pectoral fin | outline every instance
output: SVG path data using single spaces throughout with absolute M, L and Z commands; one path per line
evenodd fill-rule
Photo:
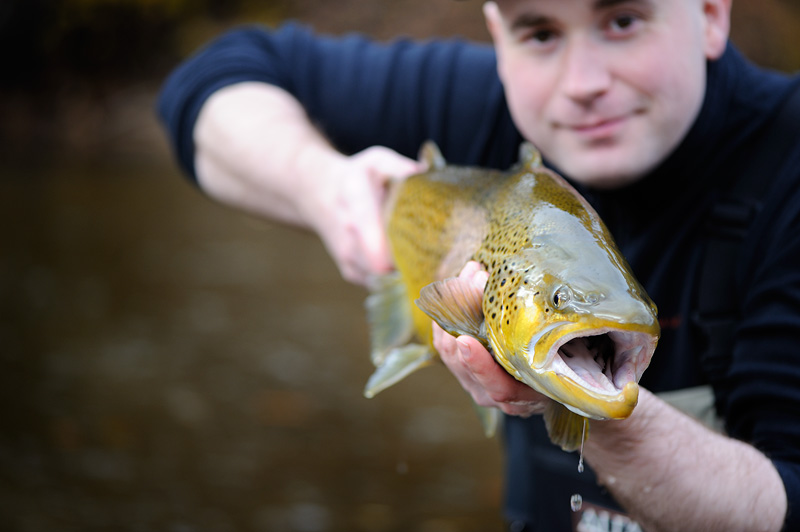
M 419 308 L 434 320 L 447 332 L 454 336 L 467 335 L 474 337 L 482 342 L 486 347 L 487 343 L 483 329 L 484 318 L 482 308 L 482 290 L 461 278 L 450 278 L 441 281 L 437 281 L 422 288 L 420 296 L 415 302 Z
M 584 417 L 574 413 L 559 403 L 553 401 L 547 407 L 544 413 L 544 421 L 551 441 L 566 451 L 571 451 L 578 450 L 584 437 Z
M 430 364 L 434 358 L 434 352 L 426 346 L 415 344 L 409 344 L 405 346 L 396 348 L 389 351 L 368 381 L 363 394 L 368 398 L 372 398 L 376 394 L 398 382 L 415 371 Z

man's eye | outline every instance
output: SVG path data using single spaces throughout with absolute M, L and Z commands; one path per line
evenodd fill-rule
M 614 33 L 623 34 L 628 33 L 635 28 L 639 20 L 636 16 L 629 14 L 624 14 L 612 18 L 609 23 L 609 30 Z
M 551 41 L 555 38 L 555 34 L 553 31 L 545 29 L 541 29 L 533 32 L 531 38 L 539 43 L 546 43 Z
M 546 27 L 538 27 L 534 28 L 530 28 L 521 40 L 531 44 L 538 49 L 542 50 L 549 49 L 557 43 L 560 36 L 559 32 L 554 29 Z

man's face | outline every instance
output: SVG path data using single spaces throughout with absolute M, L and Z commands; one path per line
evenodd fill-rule
M 705 92 L 706 59 L 718 58 L 727 40 L 729 1 L 679 0 L 499 0 L 483 7 L 498 52 L 498 66 L 514 121 L 525 137 L 536 145 L 549 160 L 574 180 L 595 187 L 616 187 L 637 180 L 664 160 L 683 138 L 699 112 Z

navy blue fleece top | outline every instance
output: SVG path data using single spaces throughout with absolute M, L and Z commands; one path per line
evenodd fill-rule
M 205 98 L 222 87 L 242 81 L 260 81 L 280 86 L 295 96 L 337 148 L 349 154 L 378 143 L 414 158 L 423 140 L 434 139 L 449 162 L 506 168 L 515 161 L 521 137 L 510 118 L 491 47 L 456 41 L 374 43 L 360 36 L 333 38 L 318 36 L 301 26 L 289 24 L 273 31 L 258 27 L 241 28 L 220 37 L 177 68 L 164 85 L 158 107 L 180 163 L 189 176 L 194 176 L 192 129 Z M 641 384 L 656 393 L 707 383 L 698 362 L 699 350 L 689 319 L 695 304 L 703 222 L 715 197 L 726 190 L 740 168 L 736 156 L 751 147 L 753 138 L 799 80 L 759 69 L 745 61 L 731 45 L 721 59 L 709 64 L 707 93 L 700 115 L 681 145 L 663 164 L 635 185 L 612 191 L 582 190 L 601 214 L 641 282 L 658 305 L 663 327 L 659 348 Z M 752 443 L 773 461 L 785 485 L 790 506 L 785 530 L 800 530 L 800 142 L 777 174 L 762 176 L 772 181 L 762 209 L 744 246 L 742 260 L 736 265 L 742 314 L 736 333 L 732 364 L 718 396 L 718 412 L 725 418 L 728 435 Z M 508 419 L 508 498 L 506 511 L 509 518 L 535 521 L 536 501 L 524 499 L 531 476 L 525 465 L 527 426 L 539 420 Z

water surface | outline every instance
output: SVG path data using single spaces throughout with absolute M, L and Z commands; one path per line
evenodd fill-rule
M 370 372 L 362 290 L 344 283 L 318 240 L 309 234 L 257 221 L 211 202 L 184 182 L 168 160 L 131 158 L 109 162 L 73 161 L 58 157 L 25 164 L 5 163 L 0 170 L 0 389 L 3 402 L 0 441 L 0 529 L 20 531 L 126 530 L 135 531 L 487 531 L 500 529 L 501 463 L 498 440 L 486 440 L 462 390 L 442 367 L 429 368 L 371 400 L 363 399 L 362 388 Z

